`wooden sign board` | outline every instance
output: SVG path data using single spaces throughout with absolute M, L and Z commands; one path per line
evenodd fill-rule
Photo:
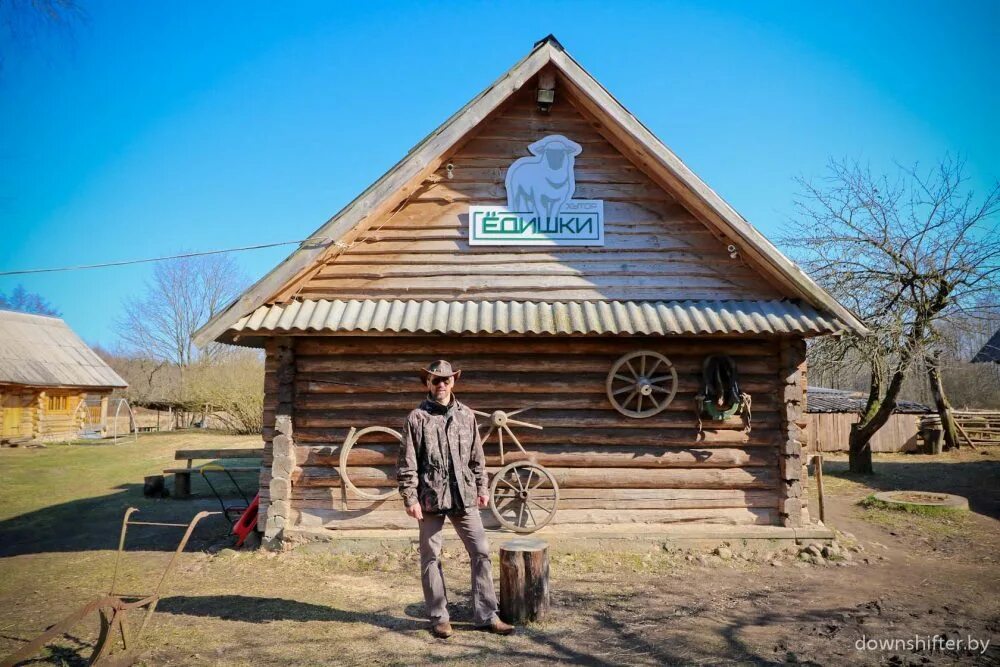
M 575 157 L 583 151 L 581 146 L 561 135 L 550 135 L 529 145 L 530 156 L 519 158 L 508 168 L 505 180 L 507 206 L 469 206 L 469 245 L 545 245 L 604 246 L 604 221 L 603 200 L 573 200 L 575 189 Z

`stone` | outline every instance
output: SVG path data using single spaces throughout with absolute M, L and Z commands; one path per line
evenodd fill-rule
M 286 478 L 272 477 L 270 484 L 270 496 L 273 501 L 290 499 L 291 494 L 291 482 Z
M 275 477 L 290 478 L 296 466 L 296 462 L 294 456 L 290 455 L 279 456 L 275 454 L 272 466 L 272 475 Z
M 722 559 L 725 560 L 729 560 L 733 558 L 733 551 L 729 548 L 725 546 L 721 546 L 716 548 L 714 553 Z
M 276 500 L 271 502 L 268 511 L 268 516 L 278 516 L 286 518 L 290 516 L 291 511 L 290 506 L 290 501 L 284 500 Z
M 277 415 L 275 421 L 275 430 L 287 436 L 291 436 L 292 432 L 292 421 L 290 416 L 286 415 Z
M 294 458 L 295 451 L 294 450 L 295 446 L 291 437 L 283 435 L 277 435 L 272 441 L 272 451 L 274 456 L 290 456 Z

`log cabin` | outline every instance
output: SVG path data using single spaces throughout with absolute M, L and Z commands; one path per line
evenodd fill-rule
M 0 440 L 8 442 L 71 440 L 77 438 L 84 424 L 95 424 L 99 430 L 107 422 L 108 398 L 114 389 L 127 387 L 127 383 L 116 373 L 60 318 L 5 310 L 0 310 L 0 404 L 2 411 L 2 428 Z
M 445 358 L 464 371 L 456 390 L 459 400 L 488 416 L 500 409 L 537 428 L 514 428 L 524 453 L 509 444 L 504 462 L 496 435 L 484 440 L 490 473 L 520 456 L 542 466 L 560 490 L 553 524 L 722 524 L 748 526 L 805 526 L 810 522 L 805 495 L 805 340 L 812 336 L 866 331 L 863 323 L 780 252 L 701 180 L 549 36 L 536 44 L 529 54 L 411 150 L 407 156 L 313 234 L 305 243 L 201 329 L 195 338 L 266 349 L 264 464 L 259 525 L 268 538 L 339 530 L 413 528 L 393 492 L 398 441 L 389 433 L 375 432 L 351 450 L 342 468 L 338 459 L 351 429 L 375 426 L 398 429 L 425 393 L 416 370 L 432 359 Z M 748 399 L 737 413 L 704 414 L 703 379 L 706 359 L 714 354 L 734 359 L 741 391 Z

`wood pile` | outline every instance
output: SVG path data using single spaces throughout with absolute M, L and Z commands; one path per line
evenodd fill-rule
M 951 411 L 960 430 L 960 442 L 964 445 L 970 443 L 977 447 L 981 446 L 1000 445 L 1000 411 L 957 411 Z M 941 430 L 941 421 L 938 414 L 929 414 L 921 417 L 920 422 L 920 429 Z

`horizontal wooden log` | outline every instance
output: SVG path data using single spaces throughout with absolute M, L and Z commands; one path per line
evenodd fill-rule
M 477 373 L 472 371 L 464 374 L 456 391 L 479 393 L 490 392 L 532 394 L 573 393 L 606 394 L 606 373 L 507 373 L 503 372 Z M 413 373 L 370 373 L 366 372 L 344 373 L 321 373 L 299 372 L 298 377 L 299 386 L 307 382 L 307 393 L 407 393 L 422 392 L 418 377 Z M 763 375 L 741 374 L 741 386 L 747 392 L 774 392 L 774 385 L 772 379 Z M 680 376 L 678 380 L 678 390 L 691 393 L 698 391 L 699 381 L 693 376 Z
M 621 355 L 614 353 L 581 355 L 577 354 L 548 355 L 544 358 L 524 357 L 516 354 L 495 352 L 470 355 L 449 355 L 449 362 L 466 373 L 553 373 L 560 374 L 593 373 L 596 379 L 604 379 Z M 406 372 L 414 375 L 426 362 L 426 354 L 417 353 L 396 355 L 382 354 L 376 356 L 360 354 L 338 354 L 334 356 L 327 354 L 316 355 L 299 354 L 296 358 L 297 373 L 318 373 L 323 372 L 356 374 L 361 368 L 366 373 L 391 373 Z M 705 354 L 689 354 L 678 349 L 674 354 L 666 355 L 671 367 L 680 375 L 695 375 L 700 382 Z M 742 360 L 737 363 L 737 370 L 741 379 L 748 374 L 766 375 L 777 373 L 776 359 L 763 357 Z M 655 368 L 657 375 L 668 368 L 662 363 Z
M 461 157 L 481 156 L 516 159 L 527 154 L 525 144 L 522 139 L 479 138 L 477 137 L 465 143 L 457 155 Z M 605 157 L 622 155 L 619 151 L 605 141 L 603 142 L 589 145 L 586 152 L 589 157 Z M 577 197 L 584 198 L 577 189 Z
M 530 253 L 499 246 L 493 252 L 468 255 L 436 255 L 432 258 L 435 265 L 442 266 L 464 267 L 468 265 L 482 266 L 519 264 L 528 267 L 553 264 L 576 266 L 584 264 L 595 267 L 617 266 L 626 263 L 644 264 L 695 263 L 716 262 L 723 265 L 730 259 L 724 249 L 717 252 L 698 251 L 682 248 L 672 248 L 613 253 L 598 253 L 592 256 L 574 257 L 564 254 L 560 249 L 537 246 L 538 251 Z M 336 262 L 324 266 L 330 267 L 407 266 L 426 267 L 430 258 L 426 254 L 401 252 L 393 253 L 368 252 L 361 256 L 346 254 L 337 258 Z
M 620 445 L 590 446 L 575 444 L 536 445 L 526 454 L 511 446 L 506 448 L 505 462 L 509 463 L 524 460 L 531 460 L 541 465 L 559 467 L 632 467 L 637 468 L 774 466 L 779 462 L 774 448 L 703 448 L 624 447 Z M 400 447 L 392 444 L 366 444 L 353 447 L 349 455 L 348 466 L 374 466 L 395 465 Z M 339 466 L 340 446 L 317 448 L 300 446 L 296 448 L 297 465 Z M 491 442 L 486 448 L 488 465 L 501 466 L 497 448 Z
M 652 429 L 610 428 L 594 428 L 582 429 L 575 427 L 560 428 L 552 427 L 539 431 L 514 430 L 525 447 L 530 448 L 536 445 L 573 443 L 581 445 L 606 445 L 680 447 L 696 446 L 701 447 L 738 445 L 743 446 L 774 446 L 779 435 L 778 430 L 754 427 L 749 434 L 740 429 L 706 429 L 699 434 L 692 423 L 689 433 L 679 429 L 657 431 Z M 345 440 L 350 426 L 335 428 L 313 428 L 297 426 L 295 438 L 301 444 L 339 446 Z M 388 435 L 373 433 L 364 437 L 363 443 L 393 443 L 398 441 Z M 398 429 L 402 427 L 403 419 L 379 424 Z M 352 423 L 358 427 L 371 424 Z M 488 441 L 495 442 L 495 435 Z M 487 429 L 483 428 L 481 432 L 485 435 Z
M 732 495 L 722 495 L 725 490 L 717 490 L 719 497 L 707 497 L 707 490 L 698 490 L 701 494 L 689 496 L 656 498 L 632 497 L 619 498 L 608 495 L 604 497 L 567 497 L 566 493 L 560 493 L 558 509 L 680 509 L 753 507 L 758 508 L 777 508 L 779 497 L 775 491 L 734 491 Z M 339 487 L 335 489 L 302 489 L 292 497 L 292 507 L 296 509 L 334 509 L 347 512 L 365 513 L 376 512 L 403 512 L 404 506 L 401 498 L 396 497 L 380 501 L 373 501 L 352 497 L 351 493 L 342 494 Z M 323 491 L 317 497 L 303 497 L 302 492 Z M 591 496 L 597 495 L 593 490 L 584 490 Z M 672 496 L 677 496 L 679 490 L 673 490 Z M 266 487 L 262 492 L 267 495 Z M 615 491 L 609 489 L 599 491 Z
M 765 490 L 677 488 L 578 488 L 560 488 L 560 501 L 598 502 L 615 501 L 640 503 L 647 502 L 723 502 L 732 507 L 751 506 L 775 506 L 776 490 Z M 402 499 L 397 495 L 381 501 L 372 501 L 346 494 L 341 487 L 294 487 L 289 498 L 296 501 L 321 501 L 343 503 L 346 509 L 365 509 L 370 510 L 391 509 L 394 503 L 402 504 Z M 270 497 L 268 482 L 262 485 L 262 497 Z
M 355 337 L 333 338 L 321 336 L 311 336 L 296 340 L 296 355 L 317 356 L 340 354 L 367 355 L 372 358 L 388 354 L 399 355 L 442 354 L 443 347 L 450 356 L 508 353 L 515 356 L 558 355 L 592 355 L 597 354 L 620 355 L 640 349 L 650 349 L 670 357 L 678 354 L 694 356 L 721 353 L 736 357 L 750 356 L 755 357 L 777 355 L 777 342 L 766 337 L 743 336 L 717 340 L 695 337 L 625 339 L 613 337 L 588 337 L 568 339 L 539 338 L 535 339 L 505 338 L 495 340 L 471 337 L 465 338 L 450 338 L 445 341 L 438 337 L 426 337 L 373 339 L 369 337 Z
M 432 220 L 419 223 L 404 223 L 400 221 L 381 226 L 364 234 L 366 244 L 391 240 L 408 240 L 419 236 L 422 240 L 437 239 L 459 239 L 468 238 L 467 213 L 449 217 L 436 217 Z M 604 227 L 606 236 L 610 234 L 622 235 L 676 234 L 690 241 L 698 235 L 704 235 L 706 244 L 715 244 L 715 238 L 699 223 L 692 220 L 672 220 L 668 222 L 644 220 L 644 221 L 606 222 Z M 340 265 L 339 258 L 334 258 L 322 265 L 321 274 L 328 273 Z M 731 260 L 724 263 L 734 267 L 747 268 L 737 261 Z M 470 257 L 466 260 L 473 263 L 476 258 Z M 711 268 L 702 263 L 700 268 Z M 575 264 L 564 268 L 577 268 Z
M 656 509 L 619 511 L 602 509 L 584 510 L 575 509 L 557 510 L 551 524 L 594 524 L 679 523 L 701 523 L 739 525 L 776 525 L 777 517 L 776 510 L 764 508 L 699 508 L 695 509 Z M 324 527 L 334 529 L 415 529 L 416 521 L 402 512 L 381 512 L 364 514 L 328 509 L 303 508 L 296 511 L 297 525 L 304 527 Z M 495 525 L 494 517 L 483 511 L 484 524 Z
M 777 478 L 776 470 L 768 467 L 753 468 L 676 468 L 654 469 L 626 468 L 547 468 L 562 488 L 675 488 L 730 489 L 775 488 Z M 339 472 L 335 468 L 326 466 L 306 466 L 296 469 L 292 477 L 294 486 L 309 487 L 340 486 Z M 348 472 L 352 483 L 359 487 L 391 487 L 395 485 L 395 466 L 382 466 L 378 467 L 351 467 Z
M 616 412 L 600 412 L 580 410 L 557 411 L 539 410 L 531 414 L 530 423 L 546 428 L 581 428 L 594 427 L 605 428 L 620 427 L 632 430 L 647 429 L 671 429 L 694 430 L 697 426 L 697 421 L 693 413 L 687 414 L 666 411 L 650 417 L 641 419 L 631 418 Z M 355 411 L 331 412 L 327 410 L 315 410 L 303 409 L 296 414 L 296 427 L 348 427 L 362 425 L 380 425 L 401 423 L 405 416 L 395 411 Z M 731 418 L 726 420 L 712 420 L 702 422 L 715 429 L 744 429 L 744 424 L 741 418 Z
M 486 273 L 453 272 L 439 275 L 385 277 L 319 276 L 312 279 L 302 288 L 300 293 L 368 290 L 374 299 L 382 292 L 399 292 L 407 299 L 411 293 L 440 291 L 473 295 L 484 292 L 539 290 L 579 290 L 598 291 L 607 289 L 618 290 L 632 288 L 649 291 L 662 290 L 724 290 L 728 294 L 738 291 L 751 294 L 752 290 L 735 283 L 741 278 L 738 270 L 732 278 L 710 271 L 699 271 L 693 275 L 670 275 L 659 273 L 649 276 L 638 276 L 614 272 L 592 273 L 584 275 L 539 275 L 523 273 L 503 276 Z
M 303 380 L 296 384 L 298 389 L 297 404 L 305 408 L 346 409 L 392 409 L 407 413 L 418 405 L 424 394 L 423 388 L 416 382 L 412 394 L 378 392 L 345 394 L 341 392 L 332 393 L 325 390 L 328 386 Z M 523 413 L 523 418 L 529 420 L 533 411 L 539 409 L 575 409 L 614 410 L 606 395 L 596 391 L 588 394 L 575 393 L 567 395 L 551 394 L 534 394 L 530 399 L 530 411 Z M 523 393 L 479 392 L 462 391 L 458 399 L 471 408 L 483 412 L 490 412 L 494 409 L 504 409 L 508 411 L 528 407 Z M 772 395 L 762 394 L 753 400 L 753 412 L 765 420 L 767 413 L 776 413 L 778 406 Z M 693 411 L 695 391 L 678 391 L 668 409 Z
M 612 225 L 634 223 L 689 224 L 693 221 L 700 225 L 700 231 L 707 228 L 675 201 L 642 201 L 640 202 L 606 202 L 604 208 L 605 223 Z M 468 226 L 468 205 L 464 203 L 449 203 L 437 201 L 424 202 L 411 200 L 405 207 L 393 215 L 391 220 L 372 221 L 365 232 L 397 226 L 420 227 L 426 224 L 433 226 L 441 224 L 448 224 L 454 227 Z
M 362 300 L 366 299 L 461 300 L 509 300 L 530 301 L 539 299 L 540 290 L 536 287 L 513 288 L 488 286 L 465 289 L 457 289 L 453 287 L 418 287 L 413 289 L 360 287 L 332 289 L 320 286 L 314 289 L 305 286 L 298 292 L 298 296 L 309 299 L 321 299 Z M 691 300 L 775 298 L 776 294 L 761 294 L 758 290 L 731 287 L 707 286 L 699 287 L 681 286 L 652 288 L 633 286 L 605 287 L 548 288 L 544 290 L 545 297 L 553 301 L 576 302 L 603 300 Z

